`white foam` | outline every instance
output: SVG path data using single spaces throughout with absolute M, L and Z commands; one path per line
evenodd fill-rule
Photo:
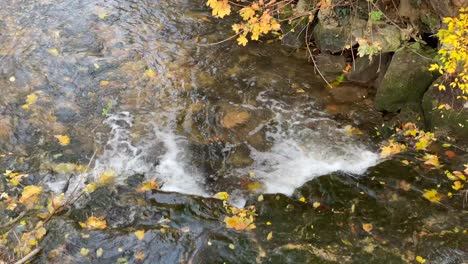
M 178 192 L 188 194 L 205 196 L 207 195 L 203 189 L 203 180 L 197 172 L 195 168 L 191 168 L 188 164 L 184 150 L 186 142 L 183 138 L 177 136 L 172 132 L 166 132 L 153 124 L 152 132 L 145 139 L 141 139 L 138 143 L 132 143 L 131 130 L 133 126 L 133 118 L 129 112 L 122 112 L 109 116 L 105 123 L 111 128 L 111 132 L 102 154 L 97 157 L 94 166 L 87 175 L 81 175 L 71 182 L 69 190 L 74 189 L 77 184 L 82 185 L 77 188 L 82 189 L 85 185 L 79 179 L 84 176 L 96 181 L 106 171 L 113 171 L 116 176 L 117 183 L 122 184 L 127 178 L 137 174 L 142 174 L 147 179 L 155 179 L 161 186 L 161 190 Z
M 276 125 L 270 129 L 267 135 L 273 142 L 271 150 L 267 152 L 261 152 L 251 148 L 251 156 L 255 161 L 250 167 L 241 171 L 253 172 L 258 181 L 262 182 L 266 193 L 282 193 L 290 196 L 295 189 L 316 177 L 339 171 L 356 174 L 362 174 L 370 167 L 379 162 L 379 156 L 354 138 L 346 134 L 344 130 L 339 128 L 339 124 L 326 116 L 323 112 L 316 111 L 310 103 L 293 107 L 289 107 L 277 101 L 270 99 L 265 99 L 264 95 L 260 95 L 258 99 L 268 105 L 276 114 Z M 304 124 L 313 124 L 313 128 L 309 128 Z

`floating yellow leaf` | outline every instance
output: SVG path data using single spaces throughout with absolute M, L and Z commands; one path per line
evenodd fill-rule
M 435 155 L 429 154 L 425 154 L 425 156 L 423 158 L 425 162 L 424 163 L 425 165 L 432 166 L 437 168 L 440 167 L 440 163 L 438 157 Z
M 143 193 L 144 192 L 152 190 L 156 190 L 158 189 L 158 185 L 155 179 L 151 179 L 148 181 L 146 181 L 141 184 L 140 185 L 137 189 L 137 192 Z
M 99 14 L 98 12 L 98 18 L 101 20 L 103 20 L 109 15 L 105 12 L 100 12 Z
M 103 254 L 103 250 L 104 249 L 100 248 L 96 251 L 96 255 L 99 259 Z
M 425 198 L 431 202 L 436 203 L 440 202 L 442 195 L 435 190 L 436 189 L 433 189 L 429 190 L 425 190 L 425 194 L 424 192 L 423 197 Z
M 139 239 L 137 240 L 143 240 L 145 235 L 145 230 L 139 230 L 134 232 L 135 236 Z
M 55 56 L 56 55 L 58 55 L 59 51 L 55 48 L 51 49 L 50 50 L 49 48 L 48 53 Z
M 85 248 L 81 248 L 80 250 L 80 254 L 84 256 L 87 256 L 89 253 L 89 249 Z
M 138 260 L 143 261 L 145 259 L 145 255 L 143 251 L 138 251 L 140 252 L 136 252 L 134 255 L 134 258 Z
M 460 190 L 460 189 L 464 188 L 464 183 L 463 185 L 461 181 L 455 181 L 454 183 L 453 181 L 452 189 L 456 190 Z
M 155 78 L 156 76 L 156 74 L 154 70 L 150 69 L 149 69 L 147 70 L 146 70 L 144 75 L 146 76 L 144 77 Z
M 271 232 L 273 231 L 269 232 L 266 239 L 268 240 L 266 241 L 270 241 L 273 237 L 273 232 Z
M 382 158 L 384 158 L 392 155 L 397 154 L 407 149 L 406 145 L 398 143 L 393 140 L 390 140 L 387 144 L 381 147 L 381 152 L 380 154 Z
M 33 104 L 37 102 L 38 96 L 34 93 L 30 93 L 32 94 L 27 95 L 26 99 L 26 103 L 29 105 Z
M 299 201 L 305 203 L 306 202 L 306 198 L 305 197 L 301 197 L 300 199 L 299 197 Z
M 315 208 L 315 209 L 319 207 L 321 204 L 320 202 L 314 202 L 313 204 L 313 208 Z
M 70 138 L 66 135 L 55 135 L 54 137 L 56 138 L 61 146 L 66 146 L 70 144 Z
M 417 262 L 422 264 L 426 262 L 426 261 L 423 257 L 419 256 L 418 255 L 415 259 Z
M 89 217 L 85 223 L 81 222 L 79 222 L 80 226 L 83 228 L 90 229 L 88 230 L 100 229 L 104 229 L 107 227 L 106 220 L 104 219 L 93 216 L 91 217 Z
M 366 223 L 362 224 L 362 227 L 365 232 L 370 233 L 373 229 L 373 225 L 369 223 Z
M 24 204 L 27 208 L 31 208 L 34 207 L 35 203 L 38 201 L 40 193 L 42 192 L 42 187 L 31 185 L 30 186 L 26 186 L 23 191 L 19 200 L 19 202 Z
M 110 81 L 108 80 L 101 80 L 100 82 L 100 86 L 103 87 L 105 87 L 109 85 L 110 83 Z
M 213 197 L 217 199 L 224 200 L 226 201 L 229 200 L 229 194 L 226 192 L 219 192 L 217 193 L 213 196 Z

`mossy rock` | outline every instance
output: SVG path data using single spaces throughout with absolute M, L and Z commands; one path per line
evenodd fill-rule
M 438 136 L 450 136 L 466 142 L 468 141 L 468 109 L 466 106 L 466 102 L 461 99 L 456 99 L 459 90 L 453 90 L 449 88 L 445 91 L 439 91 L 437 87 L 432 85 L 425 94 L 423 99 L 422 106 L 424 111 L 426 126 L 435 132 Z M 434 84 L 439 84 L 443 83 L 443 77 L 441 77 L 435 81 Z M 446 105 L 449 107 L 443 107 L 439 108 L 442 105 Z M 447 83 L 445 87 L 450 87 Z
M 409 103 L 420 103 L 429 85 L 435 80 L 436 76 L 431 73 L 428 69 L 435 55 L 435 51 L 429 48 L 418 45 L 414 45 L 410 47 L 405 47 L 395 53 L 384 77 L 377 90 L 375 101 L 376 106 L 378 110 L 392 112 L 396 112 Z

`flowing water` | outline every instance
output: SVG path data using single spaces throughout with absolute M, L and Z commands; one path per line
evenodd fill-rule
M 75 221 L 97 214 L 106 214 L 112 232 L 98 232 L 88 239 L 80 239 L 67 219 L 60 219 L 53 223 L 43 245 L 45 249 L 37 263 L 57 261 L 47 255 L 60 244 L 69 244 L 64 254 L 71 263 L 96 263 L 98 259 L 77 254 L 80 247 L 105 249 L 104 263 L 123 261 L 154 263 L 189 262 L 193 263 L 252 262 L 285 263 L 376 262 L 383 259 L 394 264 L 409 259 L 420 246 L 400 244 L 391 232 L 398 229 L 406 239 L 429 215 L 407 223 L 405 229 L 396 225 L 413 209 L 406 205 L 407 212 L 386 203 L 390 194 L 381 192 L 383 185 L 360 187 L 369 183 L 368 178 L 394 175 L 396 185 L 405 172 L 415 174 L 397 162 L 381 166 L 373 128 L 380 125 L 379 114 L 370 110 L 371 101 L 366 97 L 344 102 L 326 88 L 303 53 L 288 49 L 275 42 L 238 47 L 232 42 L 210 45 L 231 35 L 229 22 L 212 18 L 203 1 L 181 0 L 107 0 L 0 0 L 0 152 L 9 154 L 0 161 L 1 169 L 25 170 L 32 175 L 27 181 L 41 184 L 50 192 L 71 194 L 110 171 L 116 175 L 118 190 L 94 193 L 91 202 L 81 204 L 70 216 Z M 233 194 L 232 202 L 237 205 L 251 204 L 263 193 L 266 201 L 258 206 L 259 220 L 255 234 L 225 230 L 216 209 L 221 206 L 208 197 L 223 190 Z M 143 205 L 130 192 L 133 178 L 156 179 L 162 191 L 145 198 L 151 205 Z M 466 255 L 466 246 L 451 237 L 442 239 L 440 251 L 433 251 L 433 243 L 427 252 L 435 257 L 448 251 L 456 261 Z M 353 229 L 362 221 L 380 223 L 382 234 L 367 238 Z M 141 227 L 154 231 L 144 247 L 125 233 Z M 296 201 L 299 196 L 327 204 L 321 216 L 309 205 Z M 72 139 L 69 146 L 60 146 L 54 135 L 67 135 Z M 423 204 L 413 196 L 391 201 Z M 364 207 L 361 215 L 345 212 L 356 205 Z M 69 164 L 89 164 L 86 173 Z M 160 219 L 171 218 L 170 233 Z M 450 227 L 460 226 L 462 215 L 451 222 Z M 352 226 L 351 231 L 335 231 L 342 225 Z M 132 258 L 138 250 L 145 253 L 144 259 Z M 60 230 L 66 230 L 72 239 L 61 238 Z M 359 205 L 359 197 L 365 193 L 369 198 Z M 265 240 L 269 231 L 274 229 L 273 240 Z M 278 221 L 273 229 L 264 223 Z M 386 217 L 395 217 L 390 224 L 385 222 Z M 363 130 L 353 134 L 354 126 Z

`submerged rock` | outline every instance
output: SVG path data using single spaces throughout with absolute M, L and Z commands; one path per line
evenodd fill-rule
M 429 86 L 435 79 L 435 75 L 428 70 L 433 58 L 435 55 L 433 50 L 428 48 L 421 48 L 414 45 L 411 47 L 406 47 L 396 52 L 392 59 L 385 75 L 377 90 L 375 101 L 376 106 L 378 110 L 382 110 L 390 112 L 395 112 L 402 108 L 405 104 L 412 103 L 420 103 L 425 92 Z

